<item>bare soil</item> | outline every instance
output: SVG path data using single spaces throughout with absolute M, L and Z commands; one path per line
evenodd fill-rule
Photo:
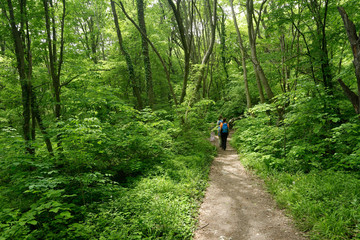
M 286 216 L 283 211 L 277 208 L 275 203 L 268 192 L 264 189 L 264 183 L 258 178 L 245 169 L 240 162 L 237 152 L 228 144 L 226 152 L 218 148 L 219 155 L 214 160 L 211 168 L 209 186 L 207 190 L 200 209 L 198 229 L 195 232 L 194 240 L 299 240 L 306 240 L 303 234 L 294 227 L 291 219 Z

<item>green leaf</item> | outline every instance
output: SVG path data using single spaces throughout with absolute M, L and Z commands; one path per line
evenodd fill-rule
M 27 222 L 32 225 L 36 225 L 38 222 L 35 220 L 30 220 L 32 221 Z
M 65 211 L 61 213 L 54 218 L 59 219 L 61 218 L 64 219 L 69 219 L 73 217 L 69 211 Z

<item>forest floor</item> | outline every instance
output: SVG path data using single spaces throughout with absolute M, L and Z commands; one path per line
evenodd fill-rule
M 257 177 L 245 169 L 239 160 L 237 152 L 228 143 L 226 151 L 224 151 L 218 147 L 218 155 L 214 160 L 210 172 L 209 188 L 208 187 L 200 209 L 198 228 L 195 232 L 194 240 L 298 240 L 302 240 L 306 239 L 300 231 L 296 230 L 290 218 L 286 217 L 284 211 L 277 208 L 275 202 L 264 188 L 264 183 Z M 218 146 L 217 137 L 215 141 Z

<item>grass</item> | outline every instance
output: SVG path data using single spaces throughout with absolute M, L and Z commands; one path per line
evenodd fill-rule
M 112 196 L 113 200 L 108 203 L 103 204 L 99 213 L 88 216 L 86 220 L 81 223 L 77 223 L 70 227 L 72 239 L 127 239 L 131 240 L 136 239 L 192 239 L 192 235 L 196 227 L 196 217 L 198 209 L 206 188 L 209 168 L 215 152 L 213 147 L 206 141 L 197 139 L 197 148 L 192 152 L 187 155 L 174 155 L 173 158 L 167 160 L 161 165 L 156 167 L 156 171 L 150 175 L 140 179 L 133 183 L 131 187 L 125 188 L 118 187 L 117 193 Z
M 345 172 L 335 171 L 330 170 L 324 171 L 313 171 L 307 174 L 299 173 L 292 174 L 278 171 L 270 170 L 260 161 L 261 157 L 258 153 L 244 153 L 242 156 L 242 161 L 245 166 L 254 170 L 265 180 L 268 189 L 273 195 L 279 207 L 286 209 L 289 214 L 293 217 L 298 228 L 306 233 L 311 239 L 316 240 L 326 239 L 331 240 L 360 239 L 360 181 L 356 175 Z

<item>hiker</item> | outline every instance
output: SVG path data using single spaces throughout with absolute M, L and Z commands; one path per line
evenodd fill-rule
M 228 124 L 226 120 L 226 118 L 224 118 L 222 123 L 220 125 L 221 142 L 221 148 L 222 146 L 223 150 L 226 150 L 226 143 L 229 132 L 229 128 Z
M 219 141 L 219 146 L 221 147 L 222 146 L 221 141 L 221 139 L 220 126 L 223 121 L 222 118 L 222 116 L 220 115 L 217 122 L 218 129 L 217 130 Z

